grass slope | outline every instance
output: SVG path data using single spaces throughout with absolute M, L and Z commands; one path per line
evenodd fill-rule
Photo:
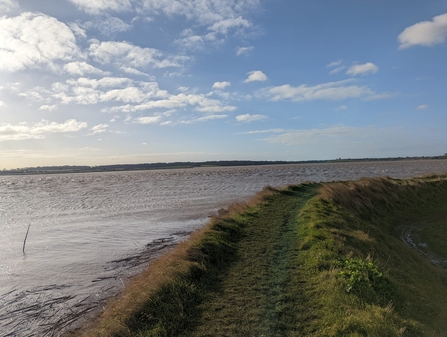
M 420 229 L 421 237 L 438 256 L 447 258 L 447 247 L 445 241 L 438 239 L 447 237 L 447 177 L 433 176 L 402 181 L 386 178 L 364 179 L 358 181 L 292 186 L 279 191 L 268 188 L 246 207 L 235 206 L 229 213 L 213 219 L 206 228 L 156 262 L 143 274 L 134 279 L 121 297 L 112 302 L 93 326 L 77 335 L 90 336 L 390 336 L 444 336 L 447 329 L 447 275 L 445 270 L 432 264 L 428 259 L 404 243 L 400 238 L 403 229 L 410 225 Z

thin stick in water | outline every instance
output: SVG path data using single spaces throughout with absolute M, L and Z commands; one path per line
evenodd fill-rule
M 25 253 L 25 246 L 27 237 L 29 232 L 30 226 L 32 224 L 29 224 L 26 234 L 24 241 L 22 250 L 23 252 L 24 255 Z

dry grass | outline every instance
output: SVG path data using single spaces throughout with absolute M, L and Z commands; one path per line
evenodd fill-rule
M 373 209 L 377 207 L 377 201 L 387 205 L 397 200 L 399 193 L 399 189 L 395 182 L 390 178 L 363 178 L 357 181 L 340 182 L 324 184 L 319 191 L 321 198 L 327 201 L 332 200 L 338 204 L 347 205 L 360 211 L 365 208 L 369 209 Z

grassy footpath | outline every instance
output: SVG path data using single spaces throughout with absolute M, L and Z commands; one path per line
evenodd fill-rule
M 285 336 L 291 334 L 302 336 L 309 328 L 310 312 L 306 306 L 307 300 L 299 281 L 299 266 L 296 262 L 298 254 L 298 239 L 296 220 L 298 213 L 311 196 L 315 194 L 317 185 L 301 185 L 300 187 L 292 188 L 280 192 L 268 198 L 268 202 L 254 212 L 235 217 L 244 223 L 243 236 L 237 245 L 237 257 L 222 277 L 219 286 L 200 307 L 202 314 L 192 335 L 197 336 Z
M 143 274 L 134 279 L 118 299 L 111 302 L 103 314 L 87 329 L 75 334 L 85 336 L 354 336 L 445 336 L 447 329 L 447 275 L 445 270 L 432 264 L 429 260 L 400 240 L 402 229 L 410 225 L 421 230 L 421 237 L 436 254 L 447 259 L 447 243 L 442 238 L 447 238 L 447 177 L 433 176 L 408 180 L 380 179 L 364 179 L 353 182 L 341 182 L 292 186 L 280 191 L 267 188 L 247 206 L 235 205 L 227 213 L 213 219 L 207 227 L 171 252 L 157 261 Z

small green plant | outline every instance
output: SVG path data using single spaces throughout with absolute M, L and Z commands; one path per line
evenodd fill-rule
M 373 290 L 377 293 L 383 295 L 388 295 L 392 287 L 391 282 L 379 271 L 379 267 L 375 263 L 368 259 L 364 260 L 359 258 L 352 258 L 342 261 L 342 270 L 338 273 L 346 280 L 346 285 L 345 289 L 347 293 L 354 292 L 360 295 L 366 291 Z

